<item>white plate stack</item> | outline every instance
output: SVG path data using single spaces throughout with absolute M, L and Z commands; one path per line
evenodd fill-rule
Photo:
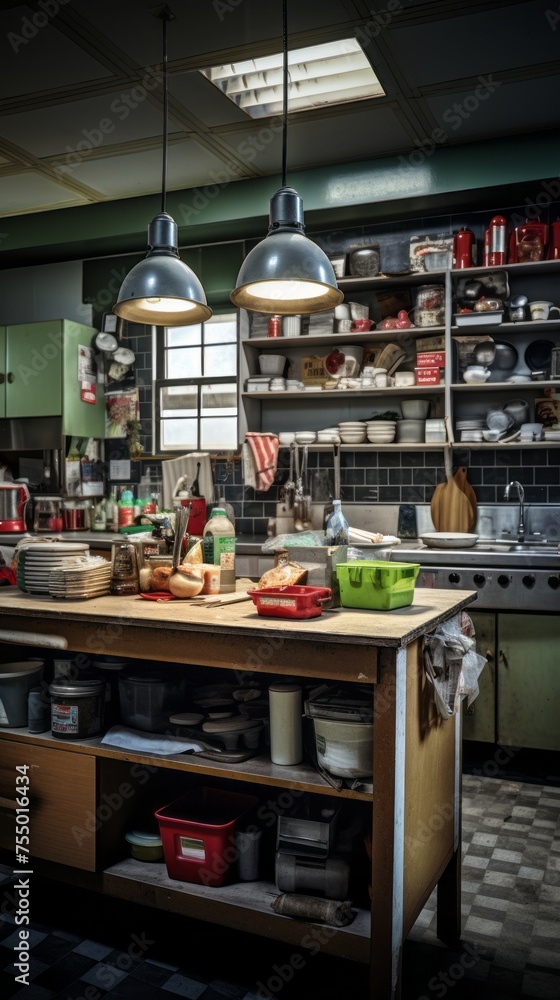
M 78 542 L 41 542 L 29 544 L 19 553 L 18 578 L 18 586 L 23 590 L 33 594 L 49 594 L 49 576 L 52 571 L 61 567 L 68 561 L 84 555 L 89 549 L 89 544 Z

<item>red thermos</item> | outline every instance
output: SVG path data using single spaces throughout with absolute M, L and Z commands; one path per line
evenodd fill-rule
M 500 215 L 496 215 L 491 220 L 488 228 L 485 232 L 484 243 L 484 266 L 503 266 L 506 262 L 507 224 L 506 219 Z
M 468 268 L 474 265 L 474 253 L 475 241 L 474 232 L 465 227 L 454 234 L 453 245 L 453 268 L 458 269 Z

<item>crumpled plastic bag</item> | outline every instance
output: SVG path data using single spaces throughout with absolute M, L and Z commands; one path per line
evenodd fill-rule
M 307 530 L 305 531 L 278 535 L 273 538 L 269 538 L 261 545 L 261 552 L 275 552 L 277 549 L 302 546 L 309 547 L 323 546 L 327 544 L 324 530 Z
M 466 696 L 468 708 L 479 694 L 478 677 L 487 662 L 486 658 L 476 652 L 474 625 L 470 616 L 463 612 L 459 620 L 454 618 L 440 626 L 424 638 L 424 665 L 427 678 L 432 685 L 434 701 L 440 716 L 445 719 L 453 717 L 457 712 L 462 697 Z

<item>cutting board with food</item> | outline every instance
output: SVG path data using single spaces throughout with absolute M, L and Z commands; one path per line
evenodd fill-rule
M 471 506 L 472 512 L 471 522 L 469 526 L 471 532 L 475 525 L 477 517 L 477 498 L 474 490 L 467 477 L 469 472 L 465 466 L 459 466 L 455 473 L 454 478 L 459 488 L 466 496 Z
M 446 450 L 445 455 L 446 481 L 437 486 L 432 497 L 430 510 L 433 524 L 437 531 L 469 532 L 473 514 L 471 505 L 466 495 L 459 487 L 453 476 L 450 454 Z

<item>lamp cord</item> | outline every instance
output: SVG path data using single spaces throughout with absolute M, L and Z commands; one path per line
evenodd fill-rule
M 167 158 L 168 150 L 168 99 L 167 66 L 168 59 L 167 48 L 167 24 L 170 19 L 170 13 L 167 7 L 162 10 L 160 15 L 162 20 L 163 53 L 162 60 L 163 96 L 163 148 L 162 171 L 162 213 L 166 213 Z
M 287 128 L 288 106 L 288 37 L 287 14 L 287 0 L 283 0 L 283 99 L 282 122 L 282 187 L 286 187 L 287 183 Z

